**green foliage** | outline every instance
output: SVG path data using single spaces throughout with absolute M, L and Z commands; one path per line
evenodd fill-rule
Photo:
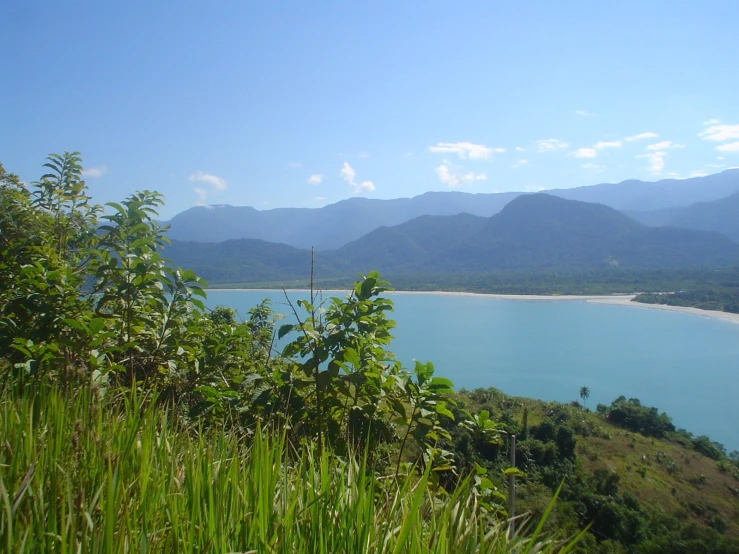
M 658 437 L 662 438 L 675 431 L 675 427 L 667 414 L 658 412 L 657 408 L 642 406 L 639 400 L 634 398 L 628 400 L 623 395 L 613 402 L 606 413 L 608 421 L 616 425 L 647 436 Z

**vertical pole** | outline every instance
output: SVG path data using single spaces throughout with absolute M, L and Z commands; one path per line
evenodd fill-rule
M 514 521 L 515 515 L 515 475 L 509 475 L 509 491 L 508 504 L 509 526 L 509 535 L 512 536 L 515 530 L 515 525 Z M 515 469 L 516 465 L 516 436 L 511 434 L 511 444 L 510 467 Z

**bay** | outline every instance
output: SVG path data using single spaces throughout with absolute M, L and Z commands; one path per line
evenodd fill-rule
M 643 404 L 657 407 L 671 416 L 675 424 L 697 435 L 705 434 L 732 450 L 739 448 L 739 378 L 739 325 L 702 316 L 633 306 L 606 305 L 576 300 L 515 300 L 478 296 L 392 293 L 397 324 L 391 349 L 407 367 L 411 367 L 414 359 L 433 362 L 437 374 L 452 379 L 456 388 L 496 387 L 507 394 L 563 402 L 579 400 L 579 387 L 586 386 L 591 390 L 587 406 L 594 409 L 597 403 L 608 404 L 620 395 L 640 399 Z M 275 311 L 293 320 L 282 291 L 210 290 L 207 306 L 227 305 L 236 309 L 242 317 L 263 298 L 270 298 Z M 307 292 L 290 292 L 291 299 L 307 298 Z M 329 292 L 323 296 L 344 296 L 343 292 Z

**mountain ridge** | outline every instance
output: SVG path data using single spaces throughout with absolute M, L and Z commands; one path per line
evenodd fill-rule
M 168 235 L 171 239 L 206 242 L 218 242 L 240 238 L 252 238 L 287 244 L 299 248 L 314 247 L 319 250 L 333 250 L 353 241 L 382 226 L 394 226 L 423 215 L 456 215 L 462 213 L 486 217 L 494 215 L 516 197 L 530 193 L 518 192 L 490 193 L 469 193 L 458 191 L 431 191 L 413 197 L 386 200 L 356 197 L 344 200 L 319 208 L 276 208 L 262 211 L 249 206 L 218 205 L 210 207 L 194 207 L 178 214 L 164 224 L 170 224 Z M 568 199 L 601 203 L 620 210 L 645 211 L 688 206 L 696 202 L 715 200 L 739 191 L 739 168 L 712 175 L 682 180 L 671 179 L 654 182 L 632 180 L 566 189 L 548 189 L 545 193 Z

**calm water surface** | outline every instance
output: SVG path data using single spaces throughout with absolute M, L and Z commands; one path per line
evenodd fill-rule
M 496 387 L 508 394 L 563 402 L 578 399 L 579 387 L 588 386 L 591 393 L 588 406 L 593 408 L 600 402 L 608 404 L 618 396 L 635 397 L 668 413 L 678 427 L 683 427 L 696 434 L 705 434 L 733 449 L 739 449 L 739 380 L 736 375 L 739 364 L 739 325 L 695 315 L 628 306 L 601 305 L 582 301 L 526 301 L 476 297 L 393 293 L 397 326 L 391 349 L 409 367 L 414 359 L 434 362 L 437 374 L 451 378 L 457 388 Z M 238 310 L 242 316 L 263 298 L 271 298 L 275 311 L 288 315 L 290 311 L 281 291 L 216 291 L 208 292 L 208 306 L 228 305 Z M 294 299 L 308 296 L 301 293 L 290 293 Z

